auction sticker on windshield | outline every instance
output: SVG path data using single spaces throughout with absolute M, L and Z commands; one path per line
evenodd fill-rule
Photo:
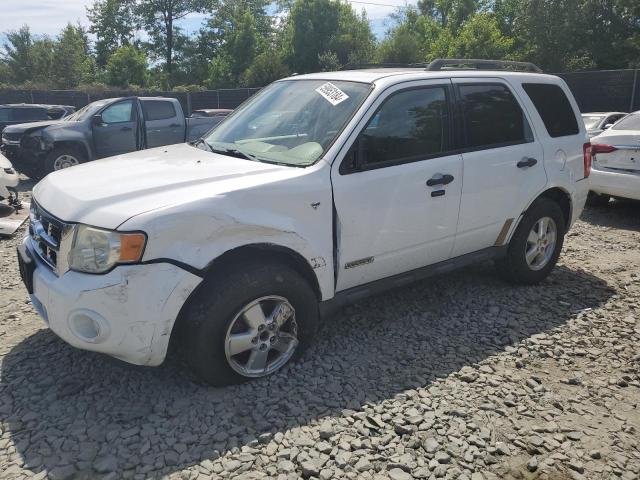
M 334 106 L 340 103 L 349 98 L 347 94 L 331 83 L 327 82 L 316 89 L 316 91 Z

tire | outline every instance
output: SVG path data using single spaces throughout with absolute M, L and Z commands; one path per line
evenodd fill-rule
M 272 374 L 300 356 L 311 341 L 317 329 L 319 318 L 317 297 L 304 278 L 293 269 L 285 265 L 273 263 L 241 265 L 229 272 L 221 272 L 218 276 L 205 280 L 188 306 L 184 335 L 182 342 L 188 362 L 197 375 L 205 382 L 214 386 L 225 386 Z M 246 339 L 240 345 L 248 349 L 234 355 L 232 349 L 231 335 Z M 279 330 L 269 320 L 278 307 L 284 320 Z M 265 351 L 269 361 L 263 370 L 250 368 L 252 355 L 256 356 L 255 364 L 259 367 Z M 263 325 L 255 305 L 265 314 L 266 327 L 256 327 L 256 323 Z M 253 319 L 253 327 L 248 323 L 247 318 Z M 293 341 L 292 336 L 297 337 L 297 342 Z M 249 344 L 248 338 L 254 340 Z
M 594 192 L 590 191 L 587 198 L 587 205 L 592 207 L 601 208 L 606 207 L 609 203 L 611 196 L 604 194 L 598 194 Z
M 43 176 L 56 171 L 83 163 L 86 161 L 85 155 L 78 149 L 71 147 L 59 147 L 51 151 L 45 158 Z
M 537 284 L 547 277 L 556 264 L 562 248 L 565 234 L 565 220 L 561 209 L 555 201 L 547 198 L 540 198 L 534 202 L 525 214 L 517 228 L 510 242 L 505 256 L 495 262 L 499 274 L 509 282 L 527 285 Z M 532 242 L 537 236 L 532 234 L 540 231 L 543 220 L 546 224 L 546 235 L 542 238 L 540 243 Z M 531 252 L 536 255 L 527 260 L 527 252 Z M 556 237 L 552 246 L 551 237 Z M 552 227 L 556 228 L 553 236 Z M 536 248 L 540 249 L 536 253 Z

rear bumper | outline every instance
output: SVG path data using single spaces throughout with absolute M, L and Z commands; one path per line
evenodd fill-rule
M 593 168 L 591 174 L 591 181 L 590 190 L 598 194 L 602 194 L 636 200 L 640 200 L 640 171 L 636 173 L 618 171 L 605 170 Z
M 69 344 L 80 349 L 104 353 L 133 364 L 154 366 L 162 363 L 165 357 L 174 323 L 188 297 L 202 279 L 171 264 L 156 264 L 121 266 L 104 275 L 93 275 L 70 271 L 58 278 L 29 247 L 26 239 L 27 247 L 34 262 L 32 304 L 52 331 Z

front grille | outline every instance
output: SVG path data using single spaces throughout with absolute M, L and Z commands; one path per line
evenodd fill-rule
M 30 217 L 29 232 L 31 239 L 31 245 L 40 258 L 57 274 L 65 273 L 67 260 L 64 254 L 68 247 L 66 245 L 73 226 L 58 219 L 44 210 L 33 200 L 31 204 Z

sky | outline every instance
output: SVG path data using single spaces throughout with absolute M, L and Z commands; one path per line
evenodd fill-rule
M 4 33 L 10 30 L 14 30 L 26 23 L 30 26 L 32 33 L 37 34 L 55 35 L 69 22 L 87 25 L 86 6 L 91 4 L 92 0 L 0 0 L 0 5 L 5 4 L 0 17 L 0 43 L 5 39 Z M 356 11 L 366 10 L 373 31 L 380 39 L 389 27 L 392 21 L 389 17 L 398 7 L 415 4 L 417 0 L 353 0 L 352 4 Z M 191 15 L 190 17 L 182 20 L 180 26 L 187 31 L 197 31 L 204 17 L 200 15 Z M 374 3 L 378 5 L 371 5 L 367 3 Z

